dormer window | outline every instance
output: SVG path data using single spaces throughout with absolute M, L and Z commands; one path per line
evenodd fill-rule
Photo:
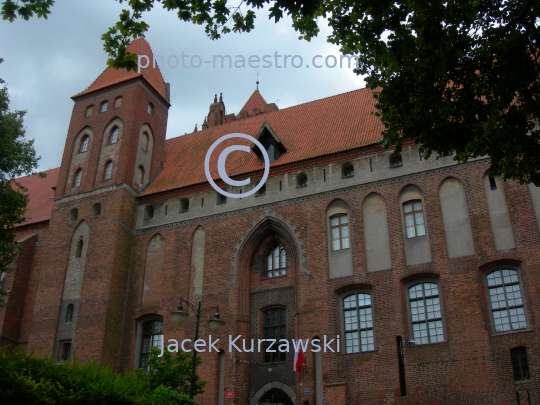
M 263 146 L 268 155 L 269 161 L 272 162 L 277 161 L 282 154 L 288 152 L 284 146 L 281 141 L 271 128 L 268 123 L 265 122 L 256 137 L 256 138 Z M 262 153 L 257 146 L 253 145 L 254 152 L 257 154 L 262 163 L 264 160 Z

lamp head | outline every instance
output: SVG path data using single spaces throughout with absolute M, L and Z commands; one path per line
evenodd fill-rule
M 181 326 L 185 321 L 189 315 L 189 313 L 185 312 L 184 311 L 182 304 L 182 298 L 178 307 L 176 311 L 171 312 L 171 314 L 173 318 L 174 323 L 179 326 Z
M 208 321 L 211 331 L 215 333 L 219 333 L 225 323 L 225 322 L 220 319 L 219 309 L 216 309 L 216 312 L 213 319 L 209 320 Z

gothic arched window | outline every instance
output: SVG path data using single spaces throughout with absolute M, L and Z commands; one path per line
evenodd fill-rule
M 89 140 L 89 136 L 87 135 L 85 135 L 82 140 L 80 148 L 80 153 L 83 153 L 87 151 L 88 150 Z
M 117 143 L 118 139 L 119 131 L 119 129 L 116 125 L 111 131 L 110 133 L 109 144 L 110 145 Z

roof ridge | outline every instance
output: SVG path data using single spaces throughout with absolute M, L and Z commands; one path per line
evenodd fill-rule
M 372 90 L 365 87 L 363 88 L 357 89 L 342 93 L 337 94 L 306 102 L 298 104 L 281 109 L 250 116 L 242 118 L 236 119 L 232 121 L 224 123 L 218 126 L 219 127 L 222 128 L 227 125 L 233 124 L 239 121 L 243 121 L 258 117 L 270 115 L 274 113 L 277 113 L 308 104 L 328 99 L 335 97 L 339 97 L 348 94 L 365 90 Z M 191 135 L 203 133 L 211 130 L 218 127 L 211 127 L 204 129 L 198 131 L 176 136 L 166 139 L 166 142 L 183 137 Z

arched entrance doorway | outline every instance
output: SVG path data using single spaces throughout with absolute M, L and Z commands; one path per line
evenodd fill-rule
M 255 393 L 251 399 L 250 405 L 281 405 L 279 404 L 288 405 L 296 405 L 296 395 L 294 390 L 286 384 L 277 381 L 273 381 L 266 384 Z
M 283 391 L 279 389 L 272 389 L 264 394 L 260 400 L 259 398 L 258 404 L 263 405 L 261 404 L 284 405 L 294 405 L 290 397 Z

